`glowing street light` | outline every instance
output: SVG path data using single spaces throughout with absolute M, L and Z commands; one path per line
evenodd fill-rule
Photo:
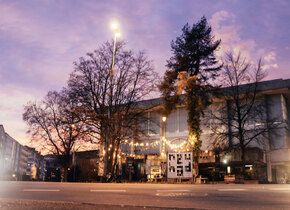
M 108 118 L 110 121 L 112 103 L 113 87 L 114 68 L 115 58 L 116 51 L 116 47 L 117 37 L 120 37 L 120 33 L 118 28 L 118 24 L 117 23 L 113 23 L 111 26 L 114 31 L 114 37 L 113 52 L 112 63 L 110 73 L 110 94 L 108 114 Z M 104 164 L 103 175 L 105 179 L 107 175 L 108 149 L 110 152 L 111 148 L 112 147 L 108 148 L 108 143 L 110 136 L 109 135 L 110 130 L 109 125 L 107 125 L 107 129 L 105 141 Z
M 118 28 L 118 24 L 116 23 L 112 23 L 111 27 L 112 25 L 112 29 L 117 30 Z
M 166 122 L 167 119 L 166 116 L 163 116 L 162 119 L 163 122 Z
M 114 65 L 115 59 L 116 47 L 117 37 L 120 37 L 121 33 L 120 35 L 118 24 L 117 23 L 113 23 L 112 26 L 113 31 L 114 29 L 114 40 L 113 53 L 113 57 L 112 62 L 111 71 L 112 77 L 114 73 Z
M 162 134 L 161 132 L 162 137 L 160 139 L 160 147 L 161 157 L 163 157 L 163 159 L 166 155 L 166 122 L 167 118 L 166 116 L 162 116 L 161 118 L 162 122 L 162 132 L 161 130 Z
M 117 23 L 113 23 L 112 26 L 111 26 L 114 32 L 115 37 L 120 37 L 121 33 L 120 35 L 118 24 Z

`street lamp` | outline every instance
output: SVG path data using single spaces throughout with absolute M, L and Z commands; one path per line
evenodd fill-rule
M 161 134 L 162 136 L 161 141 L 162 139 L 161 144 L 161 156 L 164 156 L 166 152 L 166 122 L 167 118 L 168 117 L 164 116 L 160 119 L 162 119 L 162 134 Z
M 116 45 L 117 37 L 120 37 L 120 33 L 118 27 L 119 26 L 115 23 L 112 24 L 112 28 L 114 31 L 114 38 L 113 53 L 112 63 L 111 70 L 111 77 L 113 77 L 114 71 L 115 54 L 116 52 Z
M 121 36 L 118 28 L 118 25 L 115 23 L 112 24 L 112 28 L 114 31 L 114 35 L 113 52 L 112 63 L 110 71 L 110 90 L 108 112 L 107 133 L 106 131 L 106 135 L 105 142 L 104 161 L 103 176 L 106 180 L 107 173 L 108 157 L 108 144 L 110 136 L 110 126 L 111 110 L 112 104 L 113 90 L 113 86 L 114 68 L 115 61 L 116 47 L 117 37 Z
M 162 119 L 163 122 L 166 122 L 167 119 L 166 116 L 163 116 Z

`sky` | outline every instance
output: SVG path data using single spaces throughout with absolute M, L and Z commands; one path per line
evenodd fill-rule
M 290 51 L 290 1 L 286 0 L 168 0 L 105 0 L 23 0 L 19 1 L 7 0 L 0 0 L 0 121 L 8 134 L 23 144 L 27 144 L 29 137 L 26 133 L 27 127 L 22 119 L 23 107 L 30 101 L 41 100 L 49 90 L 60 90 L 66 83 L 69 75 L 73 70 L 73 62 L 88 52 L 91 52 L 104 42 L 113 38 L 113 33 L 109 25 L 116 20 L 120 26 L 121 38 L 127 42 L 127 47 L 135 51 L 144 50 L 153 62 L 156 71 L 162 76 L 166 69 L 165 64 L 171 56 L 170 42 L 181 34 L 182 27 L 187 23 L 191 25 L 199 21 L 202 16 L 206 17 L 212 27 L 215 38 L 222 40 L 220 49 L 216 54 L 221 57 L 228 51 L 241 52 L 254 62 L 261 57 L 268 74 L 267 80 L 280 78 L 290 79 Z

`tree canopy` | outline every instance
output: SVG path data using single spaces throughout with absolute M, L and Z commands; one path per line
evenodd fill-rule
M 165 105 L 164 106 L 164 114 L 167 115 L 172 111 L 181 100 L 181 96 L 184 92 L 185 99 L 182 100 L 185 104 L 188 111 L 188 119 L 187 119 L 189 134 L 188 139 L 194 156 L 196 175 L 198 174 L 198 164 L 199 152 L 201 145 L 200 136 L 201 132 L 200 125 L 200 115 L 205 107 L 210 103 L 209 96 L 209 92 L 213 90 L 214 86 L 211 84 L 218 75 L 218 71 L 222 68 L 215 56 L 215 52 L 218 48 L 220 44 L 220 40 L 214 40 L 214 36 L 212 36 L 212 30 L 205 17 L 202 17 L 200 21 L 199 21 L 191 27 L 187 23 L 182 30 L 182 34 L 171 43 L 171 48 L 173 55 L 167 62 L 168 69 L 166 72 L 162 82 L 159 86 Z
M 217 107 L 208 110 L 206 118 L 208 119 L 207 124 L 213 132 L 213 134 L 211 142 L 214 149 L 220 149 L 225 150 L 227 149 L 240 151 L 240 158 L 242 163 L 243 173 L 245 170 L 245 158 L 246 148 L 251 147 L 251 143 L 266 145 L 268 131 L 278 126 L 278 124 L 270 121 L 266 115 L 266 100 L 259 93 L 259 84 L 266 75 L 262 67 L 261 58 L 255 66 L 240 53 L 236 55 L 232 53 L 228 53 L 224 62 L 224 66 L 221 73 L 225 86 L 222 96 L 224 103 Z
M 114 71 L 111 71 L 112 55 L 113 46 L 111 42 L 106 42 L 99 48 L 92 53 L 88 53 L 86 57 L 82 57 L 75 64 L 75 70 L 71 75 L 68 84 L 68 88 L 78 101 L 78 102 L 89 114 L 89 121 L 91 125 L 95 127 L 100 142 L 103 146 L 107 142 L 109 146 L 109 150 L 105 151 L 108 158 L 108 171 L 114 173 L 116 168 L 117 158 L 120 153 L 120 145 L 124 139 L 135 139 L 139 131 L 137 125 L 144 114 L 145 108 L 138 107 L 138 101 L 145 99 L 156 90 L 156 86 L 158 77 L 157 73 L 153 69 L 152 63 L 146 56 L 144 52 L 135 53 L 131 50 L 127 50 L 124 42 L 117 42 L 116 49 Z
M 70 158 L 73 150 L 82 143 L 86 143 L 91 141 L 90 135 L 91 129 L 86 123 L 87 119 L 86 113 L 78 111 L 77 102 L 71 97 L 66 89 L 61 90 L 63 91 L 50 91 L 42 101 L 29 103 L 24 107 L 23 120 L 27 122 L 29 128 L 28 132 L 33 136 L 31 140 L 33 144 L 37 143 L 37 147 L 47 153 L 51 153 L 57 156 L 59 161 L 64 168 L 65 172 L 65 181 L 67 178 L 67 171 L 70 164 Z M 41 146 L 44 148 L 39 148 Z

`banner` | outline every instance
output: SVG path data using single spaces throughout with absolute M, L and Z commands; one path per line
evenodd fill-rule
M 167 177 L 170 178 L 192 178 L 193 176 L 192 157 L 192 153 L 190 152 L 183 152 L 179 153 L 168 153 L 167 158 Z

